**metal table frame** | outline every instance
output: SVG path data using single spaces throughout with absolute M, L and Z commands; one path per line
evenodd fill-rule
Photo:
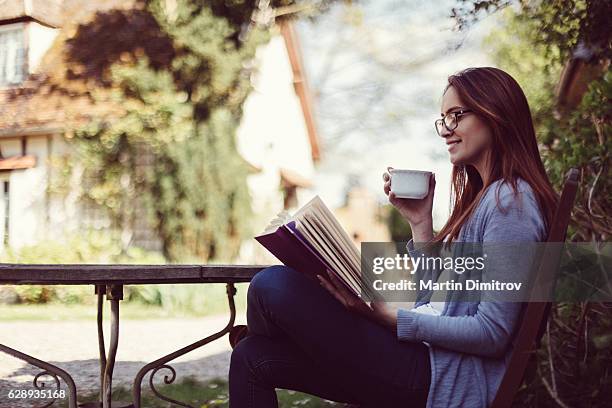
M 165 369 L 170 373 L 164 376 L 164 384 L 172 384 L 176 377 L 176 370 L 167 363 L 223 336 L 230 331 L 234 324 L 236 313 L 234 299 L 236 292 L 235 283 L 249 282 L 255 274 L 267 266 L 233 265 L 79 265 L 46 265 L 0 264 L 0 284 L 25 285 L 94 285 L 97 298 L 97 325 L 100 367 L 100 403 L 78 404 L 76 386 L 70 374 L 61 368 L 7 346 L 0 343 L 0 351 L 22 360 L 43 370 L 34 377 L 33 384 L 36 389 L 43 389 L 46 385 L 38 379 L 47 375 L 53 378 L 58 392 L 61 385 L 60 378 L 68 386 L 68 408 L 93 407 L 111 408 L 112 381 L 119 336 L 119 303 L 123 298 L 123 286 L 131 284 L 225 283 L 230 313 L 228 324 L 222 330 L 181 348 L 143 366 L 136 375 L 132 388 L 132 402 L 122 407 L 141 408 L 142 381 L 149 372 L 149 388 L 159 398 L 179 406 L 193 408 L 187 403 L 175 400 L 162 394 L 155 388 L 154 379 L 157 372 Z M 107 355 L 103 327 L 103 301 L 105 295 L 110 304 L 111 319 L 109 351 Z M 53 405 L 57 399 L 52 400 L 37 408 L 45 408 Z

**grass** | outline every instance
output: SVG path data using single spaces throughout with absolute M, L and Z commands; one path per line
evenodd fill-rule
M 229 408 L 228 391 L 228 382 L 222 379 L 215 379 L 205 383 L 199 382 L 190 376 L 175 384 L 158 386 L 160 393 L 170 398 L 181 401 L 198 408 Z M 278 389 L 277 394 L 280 408 L 301 407 L 312 408 L 335 407 L 343 407 L 344 404 L 330 401 L 296 391 Z M 149 408 L 165 408 L 177 406 L 159 399 L 147 388 L 143 387 L 142 406 Z M 113 392 L 113 401 L 131 402 L 131 391 L 126 388 L 115 388 Z M 79 402 L 94 402 L 99 398 L 96 393 L 79 397 Z M 67 400 L 65 400 L 61 407 L 67 407 Z
M 229 313 L 225 284 L 209 284 L 207 285 L 148 285 L 153 292 L 158 291 L 161 298 L 161 305 L 144 303 L 140 301 L 120 301 L 120 313 L 121 319 L 143 320 L 142 319 L 199 317 Z M 80 303 L 65 303 L 55 302 L 39 304 L 18 304 L 12 305 L 0 304 L 0 321 L 34 320 L 88 320 L 96 318 L 97 308 L 95 303 L 96 299 L 92 289 L 91 299 L 88 299 L 86 304 Z M 236 284 L 237 292 L 234 298 L 236 306 L 237 314 L 245 313 L 246 307 L 246 295 L 248 283 Z M 110 318 L 108 301 L 104 300 L 104 316 L 105 320 Z

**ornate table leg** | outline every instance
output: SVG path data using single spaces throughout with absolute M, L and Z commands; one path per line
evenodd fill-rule
M 40 368 L 44 370 L 36 375 L 33 381 L 34 387 L 38 389 L 44 388 L 44 383 L 41 385 L 38 384 L 38 378 L 44 375 L 48 375 L 54 378 L 56 385 L 56 391 L 60 391 L 60 382 L 58 377 L 62 378 L 68 387 L 68 404 L 69 408 L 77 408 L 77 393 L 75 384 L 71 376 L 67 372 L 56 366 L 38 359 L 14 349 L 0 344 L 0 351 Z M 57 399 L 56 397 L 46 404 L 40 407 L 41 408 L 51 407 Z
M 103 388 L 103 408 L 111 408 L 112 379 L 118 345 L 119 327 L 119 301 L 123 299 L 123 289 L 122 285 L 108 285 L 106 294 L 107 298 L 111 303 L 111 334 L 109 352 L 104 371 Z
M 230 331 L 234 324 L 236 312 L 235 308 L 234 297 L 236 290 L 233 283 L 227 283 L 226 288 L 230 310 L 230 318 L 228 324 L 220 331 L 203 339 L 193 343 L 176 351 L 147 364 L 140 370 L 135 378 L 133 385 L 133 403 L 135 408 L 141 408 L 141 385 L 144 377 L 150 370 L 149 385 L 154 394 L 161 399 L 183 407 L 193 408 L 191 405 L 178 401 L 163 395 L 155 388 L 153 380 L 156 373 L 162 369 L 168 369 L 172 374 L 164 376 L 164 384 L 171 384 L 176 379 L 176 371 L 170 366 L 165 364 L 216 339 L 221 337 Z
M 97 303 L 97 327 L 99 351 L 100 373 L 100 390 L 99 401 L 101 406 L 104 396 L 104 373 L 106 369 L 106 357 L 105 342 L 103 328 L 103 299 L 107 288 L 103 285 L 96 285 Z
M 123 286 L 118 284 L 110 285 L 96 285 L 96 293 L 98 297 L 97 308 L 97 323 L 100 363 L 100 401 L 95 403 L 89 403 L 78 405 L 82 408 L 111 408 L 112 404 L 112 379 L 116 356 L 118 346 L 119 328 L 119 303 L 123 298 Z M 107 358 L 105 347 L 105 341 L 103 327 L 103 298 L 104 294 L 111 303 L 111 334 L 109 350 Z M 119 403 L 119 406 L 126 408 L 134 406 L 128 403 Z M 118 408 L 117 401 L 112 408 Z

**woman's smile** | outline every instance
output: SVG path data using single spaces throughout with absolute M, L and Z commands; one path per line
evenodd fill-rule
M 448 147 L 448 151 L 451 152 L 457 149 L 455 149 L 457 145 L 461 143 L 461 139 L 448 139 L 447 138 L 446 143 Z

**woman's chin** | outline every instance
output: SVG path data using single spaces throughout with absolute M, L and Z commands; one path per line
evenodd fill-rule
M 450 155 L 449 161 L 450 159 L 451 164 L 456 165 L 461 165 L 465 163 L 463 162 L 465 161 L 461 160 L 461 157 L 457 155 Z

